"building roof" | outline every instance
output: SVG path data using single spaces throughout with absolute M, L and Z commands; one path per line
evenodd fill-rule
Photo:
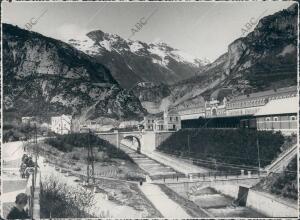
M 146 115 L 148 116 L 144 116 L 144 120 L 152 119 L 155 120 L 153 119 L 158 119 L 163 118 L 161 116 L 153 115 Z
M 164 124 L 164 120 L 159 119 L 161 120 L 155 120 L 155 123 L 158 124 Z
M 268 90 L 260 92 L 252 93 L 248 95 L 242 95 L 234 97 L 230 100 L 231 102 L 244 100 L 245 99 L 262 98 L 279 95 L 287 93 L 297 93 L 297 86 L 290 86 L 292 87 L 288 87 L 280 88 L 276 90 Z
M 184 115 L 180 116 L 181 118 L 181 120 L 186 120 L 197 119 L 202 116 L 204 115 L 197 113 L 195 114 Z
M 261 107 L 261 108 L 255 115 L 255 116 L 272 115 L 286 114 L 297 113 L 299 110 L 299 106 L 298 108 L 299 103 L 298 101 L 298 97 L 291 97 L 289 98 L 273 100 L 269 101 L 265 106 Z
M 174 109 L 169 109 L 167 112 L 168 115 L 178 115 L 178 110 Z

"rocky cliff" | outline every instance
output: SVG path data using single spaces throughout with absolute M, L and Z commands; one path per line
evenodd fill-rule
M 170 89 L 173 91 L 173 95 L 167 98 L 172 100 L 173 106 L 185 106 L 193 102 L 193 99 L 199 99 L 199 96 L 209 99 L 212 95 L 218 98 L 220 93 L 220 98 L 226 89 L 226 94 L 236 95 L 276 88 L 296 85 L 297 81 L 297 5 L 295 4 L 286 9 L 261 19 L 253 31 L 246 36 L 238 39 L 231 43 L 228 47 L 228 51 L 211 64 L 207 65 L 205 69 L 197 76 L 173 85 Z M 228 93 L 229 89 L 232 92 Z
M 61 41 L 46 37 L 37 33 L 27 31 L 8 24 L 3 24 L 3 70 L 4 92 L 4 112 L 14 112 L 18 117 L 25 116 L 36 116 L 47 117 L 58 114 L 72 114 L 78 116 L 84 115 L 88 119 L 103 117 L 117 119 L 123 119 L 140 118 L 145 112 L 139 101 L 132 93 L 122 89 L 118 83 L 111 74 L 110 70 L 90 56 Z

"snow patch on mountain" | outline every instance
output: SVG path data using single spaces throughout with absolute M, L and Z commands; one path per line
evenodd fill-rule
M 131 41 L 133 42 L 129 43 L 130 51 L 134 53 L 138 52 L 139 50 L 143 48 L 143 46 L 137 41 Z
M 87 53 L 88 54 L 95 54 L 99 53 L 99 48 L 96 46 L 94 41 L 86 36 L 80 39 L 70 39 L 68 43 L 72 45 L 79 50 Z
M 96 41 L 92 36 L 91 38 L 89 34 L 83 38 L 79 39 L 72 39 L 68 42 L 78 49 L 86 53 L 91 55 L 95 55 L 100 53 L 104 50 L 111 51 L 115 51 L 121 54 L 126 51 L 129 51 L 133 53 L 143 53 L 141 54 L 152 56 L 152 61 L 165 67 L 167 67 L 169 63 L 168 57 L 170 57 L 178 62 L 185 63 L 192 65 L 196 67 L 207 65 L 211 62 L 206 59 L 200 59 L 194 56 L 180 50 L 174 49 L 167 44 L 162 42 L 161 41 L 149 44 L 148 43 L 149 47 L 145 47 L 140 41 L 125 40 L 115 34 L 109 34 L 99 31 L 98 34 L 101 32 L 101 37 Z
M 196 58 L 193 56 L 182 51 L 177 50 L 173 50 L 171 53 L 171 54 L 173 58 L 178 60 L 182 62 L 187 62 L 195 64 L 195 62 Z
M 147 50 L 153 54 L 155 54 L 163 59 L 164 58 L 167 56 L 166 50 L 165 52 L 161 47 L 153 46 L 151 47 L 149 47 L 151 48 Z
M 158 64 L 167 68 L 168 68 L 168 65 L 169 61 L 168 60 L 163 58 L 159 60 L 159 59 L 152 58 L 152 62 Z
M 100 44 L 100 45 L 106 49 L 106 50 L 111 51 L 112 51 L 112 49 L 110 41 L 109 41 L 105 39 L 106 40 L 101 41 Z

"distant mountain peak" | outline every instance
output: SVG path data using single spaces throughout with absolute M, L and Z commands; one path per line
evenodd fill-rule
M 86 37 L 79 39 L 71 39 L 68 43 L 72 45 L 76 48 L 94 57 L 102 63 L 110 68 L 113 76 L 124 87 L 130 87 L 141 81 L 147 81 L 155 83 L 160 83 L 171 84 L 191 77 L 198 73 L 208 64 L 207 59 L 203 60 L 180 50 L 174 48 L 160 40 L 149 44 L 138 40 L 126 40 L 119 36 L 119 35 L 106 33 L 101 30 L 95 30 L 87 33 Z
M 106 40 L 111 36 L 109 34 L 104 32 L 101 30 L 93 30 L 95 31 L 91 31 L 86 34 L 86 36 L 90 38 L 91 39 L 96 42 Z
M 95 30 L 87 33 L 86 37 L 79 39 L 70 39 L 69 43 L 81 50 L 91 55 L 95 55 L 95 51 L 100 53 L 104 49 L 108 51 L 112 51 L 113 50 L 119 52 L 129 51 L 133 53 L 138 53 L 142 51 L 153 53 L 155 55 L 160 56 L 160 59 L 163 59 L 168 56 L 178 60 L 180 62 L 190 63 L 191 65 L 200 66 L 200 67 L 208 64 L 211 62 L 206 58 L 202 59 L 189 54 L 183 51 L 174 48 L 169 45 L 161 40 L 147 44 L 138 40 L 126 40 L 115 34 L 106 33 L 101 30 Z

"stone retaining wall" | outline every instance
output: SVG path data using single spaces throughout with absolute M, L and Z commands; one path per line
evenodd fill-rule
M 297 209 L 297 203 L 293 204 L 285 201 L 276 197 L 275 196 L 249 189 L 248 196 L 247 194 L 246 206 L 252 209 L 269 217 L 277 217 L 275 218 L 284 217 L 297 217 L 298 210 Z M 239 185 L 220 185 L 216 186 L 213 186 L 214 189 L 223 194 L 231 197 L 237 199 L 239 190 Z

